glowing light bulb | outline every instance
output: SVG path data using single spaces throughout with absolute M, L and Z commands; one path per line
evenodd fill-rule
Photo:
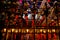
M 18 33 L 18 30 L 15 30 L 16 33 Z
M 11 32 L 11 30 L 8 30 L 8 32 Z
M 16 31 L 14 30 L 16 29 L 12 29 L 12 32 Z
M 46 33 L 46 30 L 42 31 L 45 33 Z
M 55 29 L 52 29 L 52 32 L 55 32 Z
M 28 28 L 27 31 L 28 32 L 29 32 Z
M 6 28 L 4 28 L 4 32 L 6 32 Z
M 49 33 L 49 28 L 48 31 Z
M 40 29 L 40 32 L 42 32 L 42 29 Z

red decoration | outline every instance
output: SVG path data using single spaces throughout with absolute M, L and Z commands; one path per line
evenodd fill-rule
M 19 16 L 17 15 L 15 17 L 17 20 Z
M 26 22 L 27 26 L 28 24 L 28 16 L 25 16 Z
M 47 1 L 50 2 L 50 0 Z
M 57 38 L 56 34 L 53 34 L 55 40 Z
M 34 26 L 34 20 L 32 20 L 32 26 Z
M 51 34 L 48 34 L 48 39 L 52 38 L 51 37 Z

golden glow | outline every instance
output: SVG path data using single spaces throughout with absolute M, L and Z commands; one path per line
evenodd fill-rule
M 6 32 L 6 28 L 4 28 L 4 32 Z
M 50 31 L 48 28 L 48 33 Z
M 60 26 L 60 23 L 59 24 Z
M 46 30 L 42 31 L 45 33 L 46 33 Z
M 26 31 L 29 32 L 28 28 Z
M 19 32 L 21 32 L 21 29 L 19 29 Z
M 14 30 L 16 29 L 12 29 L 12 32 L 16 31 Z
M 48 29 L 48 32 L 51 33 L 51 31 L 52 30 Z
M 8 30 L 8 32 L 11 32 L 11 30 Z
M 18 33 L 18 30 L 16 28 L 15 32 Z
M 39 29 L 35 29 L 35 32 L 38 33 L 41 31 Z
M 55 32 L 55 29 L 52 29 L 52 32 Z
M 50 20 L 53 21 L 55 20 Z
M 42 29 L 40 29 L 40 32 L 42 32 Z
M 36 28 L 35 31 L 36 33 Z

